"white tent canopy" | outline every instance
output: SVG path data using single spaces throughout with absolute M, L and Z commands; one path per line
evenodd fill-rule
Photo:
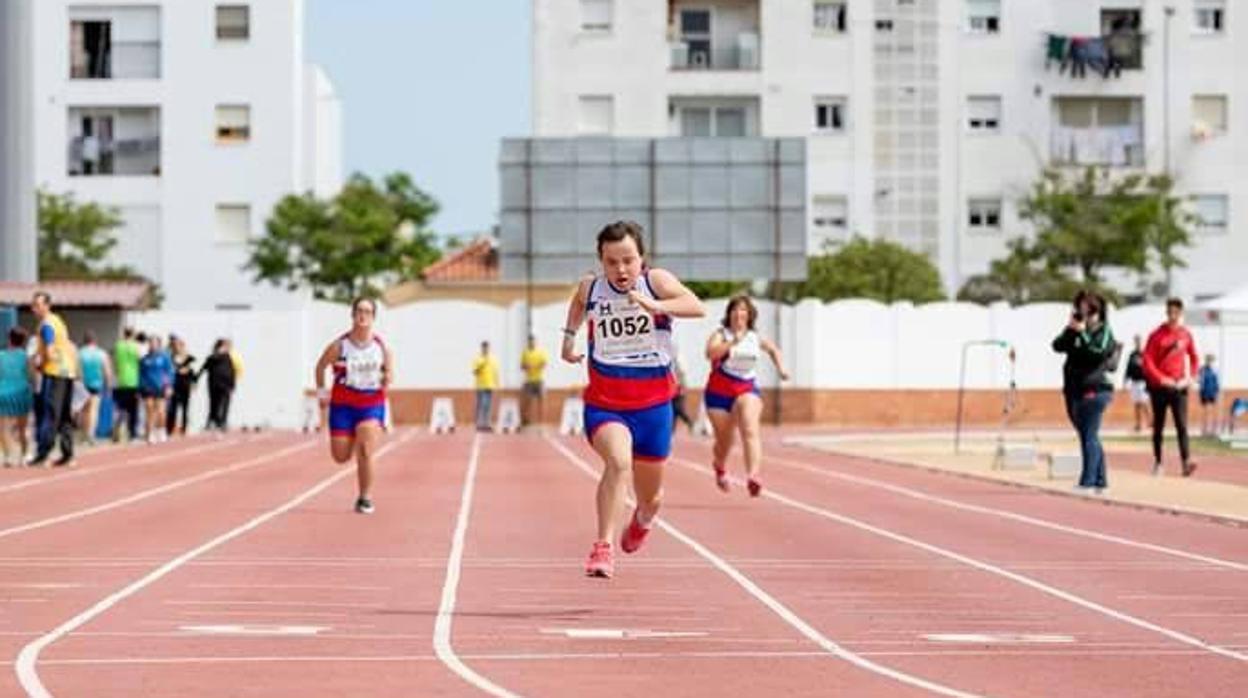
M 1194 324 L 1212 325 L 1248 325 L 1248 286 L 1243 286 L 1215 299 L 1199 304 L 1192 315 L 1191 319 Z

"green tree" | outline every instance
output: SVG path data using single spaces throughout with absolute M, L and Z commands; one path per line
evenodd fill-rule
M 406 173 L 392 173 L 378 184 L 362 174 L 355 174 L 332 200 L 322 200 L 309 193 L 285 196 L 275 207 L 266 224 L 266 235 L 249 243 L 251 255 L 245 268 L 253 272 L 255 280 L 294 289 L 309 288 L 317 298 L 346 302 L 359 295 L 377 296 L 388 284 L 414 278 L 440 256 L 435 236 L 426 226 L 439 209 L 435 200 L 417 187 Z
M 37 191 L 38 243 L 38 271 L 40 280 L 130 280 L 147 282 L 151 287 L 148 305 L 158 306 L 161 300 L 160 290 L 157 286 L 127 265 L 108 264 L 108 259 L 118 242 L 111 232 L 124 223 L 117 208 L 102 206 L 94 202 L 79 203 L 70 193 L 59 194 Z
M 936 301 L 945 299 L 939 272 L 927 256 L 890 241 L 856 238 L 835 251 L 809 258 L 807 281 L 783 286 L 782 297 L 789 302 L 808 297 L 818 298 L 824 301 L 845 298 L 870 298 L 886 303 L 905 301 L 920 303 Z
M 1078 271 L 1078 281 L 1091 288 L 1104 285 L 1103 270 L 1108 267 L 1117 267 L 1145 275 L 1150 271 L 1150 253 L 1156 255 L 1166 272 L 1183 263 L 1177 253 L 1179 248 L 1191 244 L 1186 225 L 1190 222 L 1173 191 L 1173 183 L 1168 177 L 1132 174 L 1115 178 L 1107 168 L 1090 167 L 1077 174 L 1066 174 L 1057 170 L 1044 171 L 1020 206 L 1020 216 L 1035 226 L 1035 249 L 1051 270 L 1072 268 Z
M 1063 301 L 1071 298 L 1079 284 L 1061 269 L 1052 266 L 1037 247 L 1023 238 L 1017 238 L 1007 243 L 1010 251 L 1006 257 L 992 262 L 988 273 L 969 278 L 958 292 L 958 300 L 985 304 L 1002 301 L 1015 305 L 1044 301 Z

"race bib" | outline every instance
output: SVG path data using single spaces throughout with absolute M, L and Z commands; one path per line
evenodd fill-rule
M 597 307 L 594 330 L 595 348 L 602 359 L 619 359 L 655 353 L 658 349 L 653 317 L 640 306 L 625 300 L 601 301 Z
M 373 352 L 361 354 L 353 354 L 346 360 L 346 369 L 345 384 L 352 388 L 363 390 L 377 390 L 382 387 L 383 369 L 383 361 Z

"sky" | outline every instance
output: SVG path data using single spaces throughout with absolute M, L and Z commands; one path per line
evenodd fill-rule
M 441 235 L 463 236 L 486 231 L 497 222 L 498 196 L 497 158 L 500 138 L 530 134 L 530 0 L 305 0 L 305 53 L 308 60 L 325 68 L 342 103 L 344 176 L 357 171 L 375 177 L 397 170 L 410 172 L 417 184 L 442 204 L 431 228 Z

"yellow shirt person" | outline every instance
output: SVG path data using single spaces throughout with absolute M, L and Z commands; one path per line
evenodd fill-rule
M 490 354 L 489 342 L 482 342 L 480 355 L 474 360 L 472 367 L 476 391 L 476 402 L 475 419 L 477 431 L 491 431 L 491 416 L 494 391 L 500 387 L 500 372 L 498 363 L 494 356 Z
M 524 373 L 526 386 L 542 386 L 544 377 L 544 372 L 548 364 L 548 355 L 545 350 L 535 344 L 535 342 L 531 337 L 529 345 L 522 354 L 521 361 L 521 367 Z

